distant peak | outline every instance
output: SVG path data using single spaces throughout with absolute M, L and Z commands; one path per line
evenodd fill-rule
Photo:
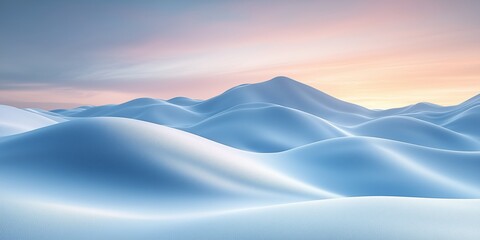
M 189 105 L 197 103 L 201 101 L 202 100 L 197 100 L 186 97 L 175 97 L 168 100 L 166 101 L 173 104 L 184 105 Z
M 174 101 L 189 100 L 193 100 L 187 97 L 179 96 L 176 97 L 174 97 L 167 100 L 167 101 L 171 102 L 169 101 Z
M 283 76 L 279 76 L 264 82 L 258 83 L 260 85 L 264 85 L 266 86 L 279 88 L 286 89 L 301 89 L 310 91 L 314 90 L 321 93 L 326 94 L 321 91 L 317 89 L 302 82 Z
M 276 77 L 266 81 L 258 83 L 258 84 L 263 85 L 275 86 L 280 87 L 285 87 L 302 86 L 306 86 L 306 85 L 300 82 L 290 78 L 283 76 L 279 76 L 277 77 Z
M 152 98 L 144 97 L 143 98 L 139 98 L 131 100 L 120 105 L 128 105 L 132 106 L 141 105 L 155 104 L 160 102 L 160 100 Z
M 282 76 L 278 76 L 276 77 L 275 77 L 270 80 L 266 81 L 267 82 L 278 82 L 293 83 L 291 82 L 295 83 L 299 83 L 299 82 L 288 77 Z
M 280 88 L 287 89 L 293 86 L 295 86 L 306 85 L 290 78 L 283 76 L 278 76 L 268 80 L 264 81 L 255 83 L 245 84 L 241 84 L 231 88 L 224 92 L 225 93 L 226 93 L 239 90 L 242 91 L 247 89 L 256 88 L 261 88 L 261 89 L 266 87 L 269 88 Z

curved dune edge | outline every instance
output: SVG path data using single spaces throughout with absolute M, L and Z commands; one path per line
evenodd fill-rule
M 203 101 L 180 97 L 167 100 L 143 98 L 116 105 L 86 106 L 68 110 L 47 111 L 0 106 L 0 239 L 305 239 L 396 239 L 479 239 L 480 157 L 480 97 L 476 96 L 459 105 L 446 107 L 425 103 L 389 110 L 372 110 L 336 99 L 317 90 L 284 77 L 279 77 L 263 83 L 242 85 L 231 89 L 216 97 Z

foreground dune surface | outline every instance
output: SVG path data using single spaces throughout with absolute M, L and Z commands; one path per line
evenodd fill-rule
M 143 98 L 117 105 L 89 106 L 63 110 L 20 109 L 0 105 L 0 239 L 285 239 L 385 239 L 479 239 L 480 201 L 480 97 L 476 96 L 456 106 L 444 107 L 426 103 L 388 110 L 372 110 L 340 100 L 284 76 L 261 83 L 240 85 L 216 97 L 202 101 L 182 97 L 166 100 Z
M 217 212 L 207 212 L 191 215 L 136 214 L 131 212 L 123 212 L 39 202 L 31 203 L 11 203 L 1 202 L 0 239 L 473 239 L 479 239 L 478 221 L 480 222 L 480 200 L 402 198 L 394 197 L 361 197 L 359 198 L 344 198 L 295 203 L 256 208 Z

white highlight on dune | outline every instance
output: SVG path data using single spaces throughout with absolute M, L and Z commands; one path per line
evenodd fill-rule
M 242 239 L 316 239 L 320 236 L 331 239 L 397 239 L 479 239 L 478 223 L 480 218 L 479 200 L 439 199 L 406 198 L 392 197 L 354 197 L 276 205 L 254 208 L 235 209 L 226 211 L 204 212 L 183 215 L 141 214 L 57 203 L 35 202 L 31 204 L 17 203 L 9 205 L 10 209 L 0 208 L 0 212 L 16 224 L 21 224 L 14 228 L 4 228 L 9 224 L 4 218 L 0 218 L 1 238 L 10 239 L 16 236 L 22 236 L 29 239 L 61 239 L 67 237 L 71 239 L 129 239 L 141 237 L 145 239 L 222 239 L 233 236 Z M 35 214 L 35 218 L 15 218 L 12 213 L 18 211 L 20 206 L 31 214 Z M 18 233 L 18 229 L 27 231 Z
M 88 231 L 77 226 L 77 222 L 107 219 L 106 225 L 115 231 L 99 228 L 93 237 L 107 239 L 123 237 L 128 239 L 139 234 L 128 235 L 123 220 L 131 221 L 135 229 L 129 229 L 130 233 L 141 233 L 154 239 L 169 237 L 172 219 L 183 225 L 173 234 L 181 239 L 224 239 L 234 233 L 246 240 L 263 236 L 270 239 L 293 238 L 316 239 L 320 236 L 335 239 L 336 234 L 346 232 L 340 225 L 328 227 L 332 219 L 340 223 L 351 222 L 349 228 L 363 236 L 391 238 L 396 237 L 432 239 L 448 238 L 448 231 L 438 235 L 438 226 L 447 227 L 463 239 L 478 239 L 478 211 L 472 204 L 459 200 L 444 201 L 382 198 L 344 198 L 350 196 L 413 196 L 455 198 L 480 198 L 480 178 L 475 168 L 480 168 L 480 97 L 473 98 L 457 106 L 444 107 L 421 103 L 403 108 L 375 111 L 336 99 L 313 88 L 284 77 L 279 77 L 263 83 L 242 85 L 205 101 L 182 98 L 167 100 L 144 98 L 117 105 L 89 106 L 51 112 L 35 109 L 20 109 L 0 105 L 0 181 L 2 185 L 0 203 L 0 238 L 19 239 L 21 234 L 10 229 L 27 229 L 48 239 L 62 238 L 53 226 L 83 233 L 74 236 L 89 238 Z M 397 215 L 402 219 L 400 223 L 406 226 L 401 235 L 377 234 L 370 235 L 357 226 L 369 227 L 387 222 L 386 227 L 395 227 Z M 448 220 L 449 212 L 441 214 L 441 224 L 421 225 L 433 228 L 424 235 L 423 229 L 409 223 L 409 218 L 437 217 L 436 213 L 446 208 L 459 219 Z M 36 218 L 45 220 L 51 226 L 46 228 Z M 160 224 L 153 227 L 143 225 L 146 221 Z M 264 222 L 283 227 L 277 231 Z M 221 226 L 220 230 L 209 225 L 210 221 Z M 251 235 L 253 228 L 265 235 Z M 369 217 L 374 218 L 373 225 L 368 225 Z M 2 201 L 8 195 L 12 201 Z M 305 201 L 324 199 L 315 203 Z M 391 212 L 395 215 L 381 215 Z
M 414 173 L 418 174 L 425 177 L 437 182 L 442 185 L 450 188 L 454 191 L 458 191 L 463 192 L 473 198 L 480 198 L 480 189 L 474 186 L 470 186 L 469 184 L 450 178 L 445 174 L 443 174 L 425 166 L 423 166 L 417 162 L 411 160 L 407 157 L 398 153 L 393 150 L 383 146 L 377 144 L 373 144 L 376 149 L 380 151 L 386 157 L 384 158 L 396 161 L 401 167 L 405 167 L 409 169 Z
M 0 137 L 12 135 L 21 133 L 29 131 L 54 124 L 59 122 L 43 116 L 39 114 L 16 108 L 4 105 L 0 105 Z

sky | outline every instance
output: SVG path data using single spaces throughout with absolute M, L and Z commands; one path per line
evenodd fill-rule
M 367 0 L 267 1 L 192 1 L 130 1 L 118 0 L 114 1 L 72 0 L 48 1 L 0 0 L 0 104 L 49 109 L 73 107 L 81 105 L 98 105 L 124 102 L 138 97 L 169 98 L 183 96 L 199 99 L 207 99 L 239 84 L 261 82 L 277 76 L 287 76 L 341 99 L 374 109 L 398 107 L 421 102 L 430 102 L 442 105 L 457 104 L 480 93 L 480 0 L 433 0 L 371 1 Z

